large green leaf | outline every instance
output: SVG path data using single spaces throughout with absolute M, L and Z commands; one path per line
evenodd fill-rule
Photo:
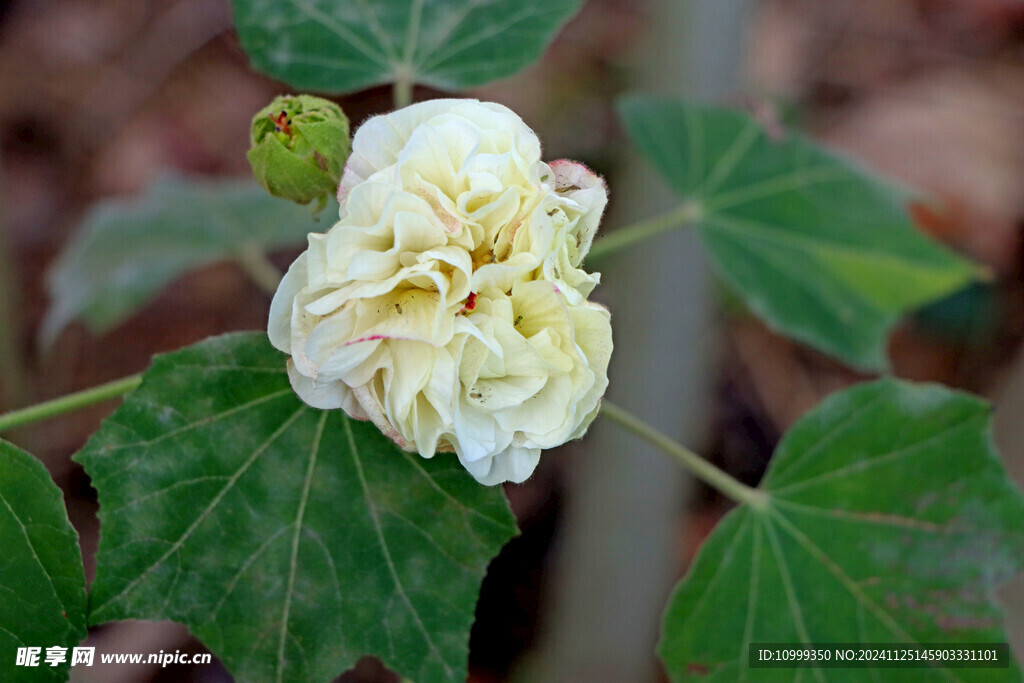
M 979 274 L 977 269 L 914 230 L 897 193 L 856 165 L 793 133 L 767 131 L 758 121 L 739 111 L 638 97 L 621 102 L 620 113 L 635 144 L 689 206 L 703 240 L 722 276 L 767 323 L 785 333 L 866 370 L 886 367 L 885 341 L 890 328 L 904 312 L 960 289 Z
M 303 405 L 290 389 L 282 356 L 257 332 L 218 337 L 156 359 L 139 387 L 98 431 L 78 456 L 99 492 L 101 531 L 96 581 L 92 586 L 90 624 L 119 619 L 169 619 L 186 624 L 242 681 L 328 681 L 367 653 L 377 655 L 396 671 L 418 681 L 464 681 L 469 633 L 479 588 L 489 561 L 515 532 L 515 524 L 500 489 L 479 486 L 452 455 L 442 454 L 430 460 L 399 451 L 370 423 L 351 422 L 341 411 L 322 412 Z
M 77 534 L 69 522 L 61 493 L 42 464 L 36 458 L 5 441 L 0 441 L 0 596 L 0 681 L 45 681 L 67 680 L 72 650 L 86 635 L 86 592 L 82 561 Z M 16 651 L 26 647 L 40 648 L 37 666 L 16 666 Z M 66 647 L 64 663 L 52 668 L 45 660 L 48 647 Z
M 512 75 L 538 58 L 559 27 L 579 9 L 580 0 L 407 0 L 232 0 L 238 35 L 256 68 L 297 88 L 340 93 L 398 80 L 414 81 L 446 90 L 480 85 Z
M 836 394 L 794 426 L 777 449 L 760 489 L 766 495 L 762 505 L 745 505 L 731 512 L 706 542 L 687 577 L 676 590 L 665 615 L 659 652 L 673 680 L 834 681 L 897 680 L 881 669 L 748 669 L 749 643 L 893 643 L 1006 642 L 999 608 L 994 601 L 994 588 L 1024 564 L 1024 498 L 1009 481 L 990 442 L 989 407 L 981 400 L 934 385 L 921 386 L 885 379 Z M 1020 671 L 1013 669 L 900 670 L 898 680 L 1018 680 Z
M 89 214 L 52 267 L 47 282 L 51 303 L 42 327 L 43 344 L 48 345 L 70 321 L 81 316 L 95 333 L 105 332 L 124 320 L 173 280 L 190 269 L 221 260 L 247 258 L 256 253 L 304 243 L 307 233 L 317 228 L 308 209 L 270 196 L 253 182 L 192 180 L 168 177 L 156 182 L 142 197 L 104 202 Z

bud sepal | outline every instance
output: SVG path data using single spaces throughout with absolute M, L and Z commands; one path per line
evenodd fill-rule
M 250 138 L 251 146 L 247 156 L 256 179 L 270 194 L 303 204 L 317 200 L 316 212 L 325 207 L 328 197 L 336 191 L 346 161 L 350 152 L 349 121 L 339 106 L 325 99 L 308 95 L 286 95 L 276 97 L 269 105 L 256 114 L 252 122 Z

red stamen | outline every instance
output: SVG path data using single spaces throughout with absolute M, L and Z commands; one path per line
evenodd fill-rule
M 291 135 L 289 124 L 290 122 L 285 111 L 282 111 L 279 115 L 275 116 L 271 114 L 268 115 L 271 120 L 275 123 L 276 131 L 285 133 L 287 135 Z
M 473 311 L 476 305 L 477 297 L 477 293 L 472 292 L 467 296 L 466 302 L 464 306 L 460 312 L 469 312 Z

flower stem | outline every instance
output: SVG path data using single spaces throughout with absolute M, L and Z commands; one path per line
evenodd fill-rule
M 0 432 L 50 418 L 123 395 L 135 389 L 141 383 L 142 375 L 137 374 L 64 396 L 0 415 Z
M 701 457 L 623 409 L 603 399 L 601 414 L 680 461 L 698 477 L 737 502 L 757 508 L 763 508 L 767 500 L 766 494 L 739 481 Z
M 637 243 L 669 231 L 678 227 L 688 227 L 697 221 L 701 214 L 701 206 L 695 202 L 689 201 L 666 213 L 628 225 L 596 240 L 587 255 L 587 259 L 594 259 L 601 258 L 613 252 L 632 246 Z
M 282 273 L 268 258 L 262 250 L 254 246 L 245 246 L 236 256 L 236 260 L 252 281 L 260 287 L 263 291 L 272 296 L 275 294 L 282 277 Z

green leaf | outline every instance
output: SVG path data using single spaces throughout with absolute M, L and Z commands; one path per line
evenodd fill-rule
M 348 92 L 394 81 L 416 82 L 449 90 L 481 85 L 514 74 L 538 58 L 561 25 L 577 12 L 581 0 L 449 0 L 442 2 L 419 0 L 286 0 L 233 0 L 235 23 L 241 42 L 257 69 L 298 89 L 337 93 Z
M 243 333 L 214 338 L 177 352 L 157 357 L 140 386 L 90 440 L 78 456 L 99 492 L 101 529 L 96 580 L 92 587 L 90 624 L 119 619 L 170 619 L 185 624 L 242 680 L 328 681 L 366 654 L 374 654 L 399 673 L 421 682 L 465 680 L 469 632 L 480 585 L 488 562 L 517 530 L 501 489 L 479 486 L 450 453 L 427 460 L 398 450 L 372 423 L 349 421 L 341 411 L 320 412 L 301 403 L 288 385 L 284 356 L 271 347 L 262 333 Z
M 795 134 L 786 132 L 770 133 L 751 116 L 732 110 L 638 97 L 620 102 L 620 112 L 632 140 L 698 217 L 698 230 L 720 273 L 755 313 L 781 332 L 864 369 L 886 368 L 886 335 L 904 312 L 956 291 L 980 275 L 979 270 L 914 230 L 899 196 L 865 170 Z
M 748 644 L 763 642 L 848 643 L 1006 642 L 994 588 L 1024 564 L 1024 498 L 1008 479 L 990 441 L 990 408 L 981 400 L 934 385 L 922 386 L 884 379 L 836 394 L 798 422 L 780 443 L 760 488 L 766 496 L 763 506 L 744 505 L 729 514 L 707 540 L 685 580 L 678 586 L 665 614 L 659 652 L 673 680 L 796 680 L 795 669 L 748 669 Z M 1017 680 L 1020 671 L 1013 669 L 954 669 L 955 676 L 940 677 L 935 670 L 901 670 L 899 680 Z M 823 669 L 803 671 L 802 680 L 830 681 L 895 680 L 874 669 Z
M 307 233 L 318 228 L 307 209 L 269 196 L 253 182 L 188 180 L 170 177 L 157 181 L 142 197 L 101 202 L 85 219 L 49 272 L 47 283 L 51 304 L 44 321 L 41 334 L 44 345 L 51 344 L 63 328 L 75 318 L 82 317 L 94 333 L 100 334 L 119 324 L 176 278 L 194 268 L 227 259 L 241 259 L 247 255 L 304 243 Z
M 4 681 L 32 681 L 67 680 L 72 648 L 80 643 L 86 633 L 86 598 L 85 581 L 77 534 L 69 522 L 61 492 L 51 479 L 43 464 L 31 455 L 7 442 L 0 440 L 0 596 L 0 678 Z M 19 647 L 40 647 L 39 667 L 16 666 L 16 652 Z M 46 648 L 55 646 L 67 648 L 65 663 L 52 667 L 45 663 Z

